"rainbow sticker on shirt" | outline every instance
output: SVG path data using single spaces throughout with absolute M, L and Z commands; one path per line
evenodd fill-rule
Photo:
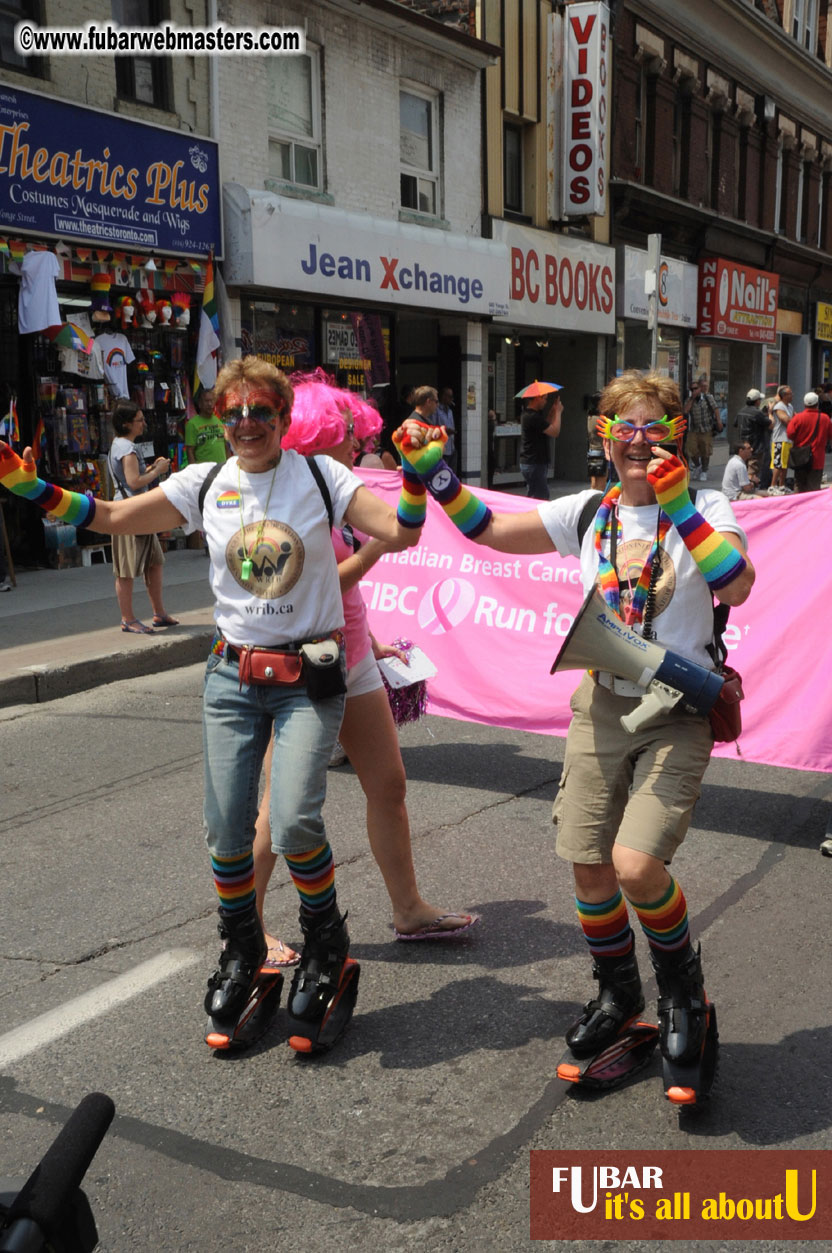
M 218 496 L 216 502 L 217 509 L 225 509 L 232 508 L 239 509 L 241 506 L 241 500 L 240 493 L 235 489 L 227 489 Z

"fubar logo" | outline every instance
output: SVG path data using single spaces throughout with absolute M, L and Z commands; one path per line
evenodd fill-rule
M 683 1150 L 653 1153 L 531 1152 L 530 1232 L 532 1239 L 645 1241 L 650 1240 L 799 1240 L 828 1240 L 832 1234 L 832 1150 Z

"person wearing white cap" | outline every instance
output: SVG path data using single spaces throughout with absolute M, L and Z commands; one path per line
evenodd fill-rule
M 799 493 L 819 490 L 822 482 L 826 447 L 832 436 L 832 420 L 819 410 L 819 396 L 814 390 L 804 395 L 804 410 L 792 417 L 787 426 L 787 437 L 792 443 L 790 458 L 795 477 L 795 491 Z
M 759 389 L 753 388 L 748 391 L 745 404 L 738 412 L 735 419 L 738 443 L 750 443 L 757 466 L 761 489 L 766 490 L 771 483 L 770 449 L 771 424 L 767 411 L 762 410 L 760 406 L 763 396 Z

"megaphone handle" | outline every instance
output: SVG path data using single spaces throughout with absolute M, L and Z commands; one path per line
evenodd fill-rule
M 683 697 L 683 693 L 660 682 L 654 680 L 648 687 L 638 706 L 630 713 L 621 717 L 620 721 L 624 729 L 634 734 L 675 707 Z

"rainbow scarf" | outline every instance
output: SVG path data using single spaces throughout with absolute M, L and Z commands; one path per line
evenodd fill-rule
M 603 541 L 614 520 L 617 530 L 617 542 L 622 542 L 623 534 L 617 507 L 621 492 L 621 484 L 619 483 L 609 489 L 603 499 L 596 515 L 594 527 L 594 541 L 599 560 L 598 584 L 606 602 L 615 613 L 620 614 L 620 590 L 618 573 L 603 550 Z M 624 617 L 629 626 L 642 621 L 651 579 L 653 560 L 665 537 L 670 526 L 670 520 L 664 513 L 660 513 L 658 532 L 639 576 L 633 595 L 632 603 L 625 612 Z

